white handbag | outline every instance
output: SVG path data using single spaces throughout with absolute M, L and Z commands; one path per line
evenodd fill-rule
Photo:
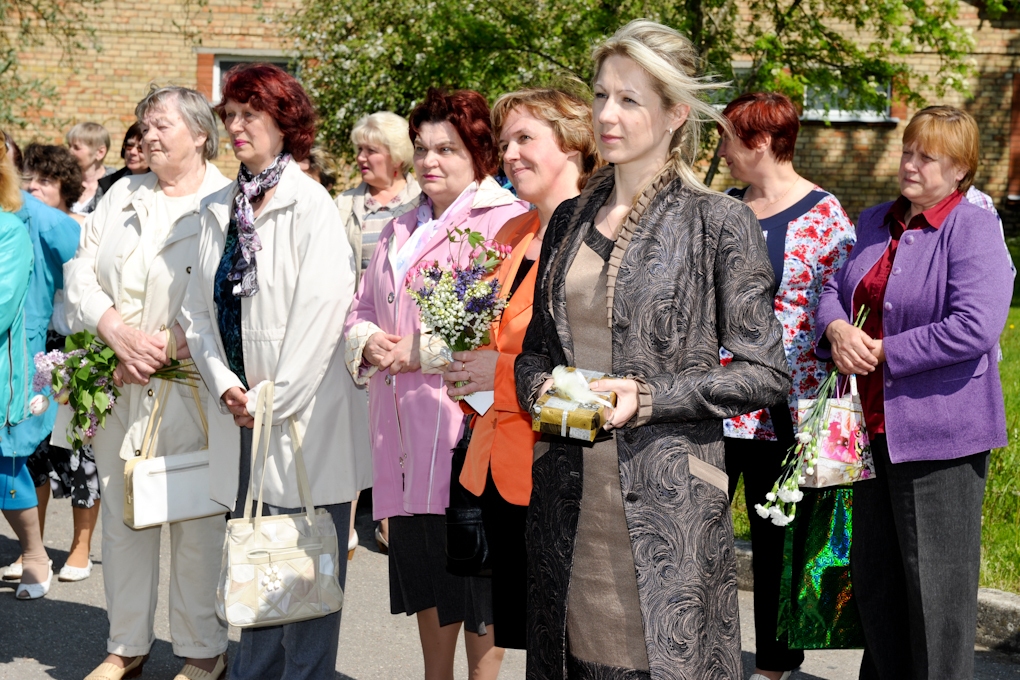
M 201 420 L 206 440 L 205 448 L 184 453 L 155 457 L 155 445 L 171 385 L 170 381 L 162 380 L 143 440 L 139 456 L 125 462 L 124 497 L 124 524 L 136 530 L 167 523 L 177 522 L 226 513 L 227 509 L 210 498 L 210 482 L 208 440 L 208 425 L 197 388 L 193 383 L 191 389 Z
M 267 466 L 273 415 L 273 383 L 267 381 L 259 391 L 256 404 L 249 492 L 243 503 L 244 517 L 228 521 L 217 606 L 219 616 L 231 625 L 246 628 L 287 624 L 320 617 L 339 611 L 342 607 L 344 594 L 339 584 L 339 548 L 336 529 L 329 511 L 314 508 L 301 448 L 301 439 L 294 419 L 289 420 L 299 494 L 303 508 L 302 513 L 263 516 L 262 490 Z M 254 481 L 260 459 L 262 474 L 256 497 Z M 257 508 L 252 516 L 252 501 L 255 497 Z

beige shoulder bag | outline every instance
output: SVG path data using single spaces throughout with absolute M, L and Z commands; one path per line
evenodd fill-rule
M 272 382 L 264 384 L 257 396 L 252 446 L 252 460 L 248 494 L 244 501 L 244 517 L 228 521 L 217 606 L 220 617 L 232 625 L 245 628 L 287 624 L 324 616 L 339 611 L 343 603 L 343 593 L 338 581 L 339 555 L 336 529 L 329 511 L 314 508 L 297 425 L 293 419 L 289 421 L 298 487 L 303 513 L 263 516 L 262 489 L 264 485 L 272 427 L 274 386 Z M 261 460 L 262 476 L 256 497 L 254 480 Z M 256 498 L 256 511 L 252 516 L 252 500 Z
M 208 438 L 208 425 L 196 385 L 190 385 L 205 435 L 206 443 L 203 448 L 184 453 L 155 457 L 156 442 L 171 387 L 171 381 L 161 380 L 155 403 L 143 438 L 139 456 L 128 460 L 125 465 L 124 523 L 135 530 L 163 524 L 184 521 L 224 513 L 228 510 L 210 498 L 210 484 Z

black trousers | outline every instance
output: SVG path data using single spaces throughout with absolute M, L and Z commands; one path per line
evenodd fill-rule
M 755 637 L 756 641 L 756 668 L 770 671 L 788 671 L 799 667 L 804 661 L 804 651 L 789 649 L 785 633 L 777 639 L 777 627 L 780 583 L 782 572 L 785 528 L 773 525 L 770 520 L 761 518 L 754 509 L 754 505 L 766 501 L 765 494 L 769 492 L 781 473 L 783 459 L 793 442 L 793 430 L 788 408 L 783 404 L 770 409 L 779 441 L 725 438 L 726 467 L 729 478 L 729 495 L 732 500 L 739 477 L 743 474 L 746 505 L 750 524 L 753 556 Z
M 885 436 L 879 434 L 871 442 L 877 471 L 875 479 L 854 484 L 854 530 L 851 557 L 852 578 L 866 640 L 860 675 L 861 680 L 968 680 L 973 677 L 981 537 L 981 514 L 989 457 L 988 451 L 948 461 L 891 462 Z
M 494 641 L 496 646 L 505 648 L 526 649 L 527 578 L 527 553 L 525 543 L 525 532 L 528 506 L 518 506 L 510 503 L 501 496 L 495 486 L 490 471 L 481 500 L 483 524 L 490 552 Z

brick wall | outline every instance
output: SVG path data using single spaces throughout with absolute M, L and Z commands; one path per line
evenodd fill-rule
M 211 96 L 213 84 L 213 63 L 217 52 L 227 53 L 284 50 L 286 46 L 279 36 L 279 24 L 272 20 L 277 13 L 295 9 L 300 0 L 264 0 L 258 4 L 245 0 L 210 0 L 206 7 L 200 8 L 183 0 L 167 0 L 157 3 L 134 0 L 106 0 L 96 9 L 94 21 L 102 48 L 99 52 L 89 51 L 79 60 L 77 73 L 60 63 L 60 49 L 49 43 L 20 53 L 22 67 L 25 78 L 44 77 L 57 89 L 58 97 L 43 110 L 34 114 L 27 129 L 13 131 L 16 139 L 21 145 L 34 140 L 62 144 L 64 132 L 77 122 L 94 121 L 103 124 L 110 132 L 113 144 L 106 164 L 120 168 L 119 152 L 124 133 L 134 120 L 134 106 L 148 91 L 150 83 L 179 85 L 195 88 Z M 237 164 L 225 141 L 216 164 L 227 173 L 236 174 Z M 201 45 L 197 45 L 175 26 L 174 22 L 200 34 Z

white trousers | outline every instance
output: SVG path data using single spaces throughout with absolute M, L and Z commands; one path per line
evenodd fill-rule
M 118 454 L 126 431 L 114 413 L 106 420 L 106 430 L 100 429 L 92 441 L 101 488 L 103 573 L 110 630 L 107 646 L 108 653 L 131 657 L 147 654 L 155 638 L 153 626 L 159 583 L 160 526 L 135 531 L 124 524 L 124 462 Z M 198 659 L 215 657 L 226 651 L 228 643 L 227 626 L 215 613 L 216 589 L 220 571 L 225 533 L 225 514 L 169 524 L 171 550 L 169 608 L 170 628 L 173 650 L 177 656 Z

